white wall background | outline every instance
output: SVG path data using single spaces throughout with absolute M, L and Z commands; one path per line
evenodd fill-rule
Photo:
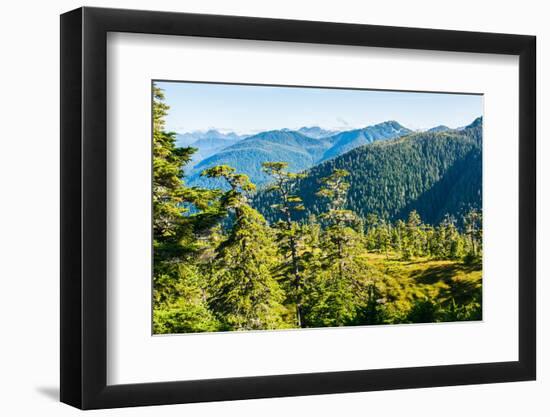
M 61 0 L 54 2 L 20 1 L 3 3 L 0 18 L 0 69 L 3 85 L 0 103 L 1 148 L 0 155 L 0 328 L 2 333 L 0 347 L 0 414 L 10 416 L 39 414 L 62 416 L 77 415 L 78 411 L 58 402 L 59 294 L 58 286 L 59 262 L 59 14 L 82 5 L 79 1 Z M 407 0 L 377 2 L 282 0 L 273 1 L 231 0 L 146 1 L 142 0 L 100 1 L 88 0 L 85 5 L 318 20 L 449 29 L 533 34 L 538 36 L 538 82 L 539 244 L 538 255 L 542 262 L 550 249 L 550 221 L 540 213 L 550 212 L 550 193 L 545 185 L 550 179 L 550 165 L 542 166 L 550 154 L 550 146 L 543 139 L 550 131 L 543 118 L 550 95 L 550 85 L 543 75 L 548 71 L 550 32 L 543 2 L 534 0 L 512 1 L 485 1 L 465 0 L 454 2 Z M 354 415 L 415 416 L 514 415 L 543 416 L 550 412 L 547 394 L 550 390 L 550 364 L 549 360 L 550 328 L 546 322 L 550 317 L 550 286 L 547 280 L 550 267 L 540 262 L 538 270 L 539 361 L 537 382 L 366 393 L 113 410 L 94 412 L 94 415 L 165 416 L 186 414 L 196 416 L 245 416 Z

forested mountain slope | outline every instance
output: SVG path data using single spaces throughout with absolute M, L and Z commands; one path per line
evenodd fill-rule
M 269 177 L 262 172 L 261 165 L 264 162 L 284 160 L 288 162 L 291 171 L 296 172 L 302 171 L 314 165 L 317 160 L 321 157 L 325 150 L 331 146 L 330 138 L 312 138 L 295 131 L 276 130 L 264 132 L 245 139 L 200 162 L 188 175 L 188 184 L 210 187 L 219 185 L 213 181 L 199 176 L 203 170 L 219 165 L 228 165 L 235 168 L 237 172 L 247 174 L 254 184 L 261 185 L 268 181 Z
M 388 139 L 399 137 L 412 133 L 412 131 L 404 127 L 395 121 L 387 121 L 376 125 L 365 128 L 342 132 L 332 137 L 334 145 L 324 153 L 322 160 L 325 161 L 343 154 L 353 149 L 379 140 Z
M 338 157 L 320 164 L 310 169 L 306 178 L 297 181 L 294 192 L 302 198 L 305 210 L 299 215 L 303 218 L 326 211 L 325 203 L 315 195 L 320 186 L 320 179 L 327 176 L 336 169 L 344 169 L 350 173 L 347 208 L 365 218 L 371 212 L 390 220 L 405 219 L 410 211 L 416 210 L 427 224 L 438 224 L 447 213 L 459 219 L 468 208 L 481 208 L 482 198 L 482 160 L 481 155 L 482 121 L 479 117 L 471 125 L 460 131 L 428 132 L 416 133 L 397 139 L 377 142 L 354 149 Z M 277 220 L 278 214 L 271 207 L 274 201 L 273 195 L 268 191 L 261 191 L 255 196 L 254 205 L 269 221 Z

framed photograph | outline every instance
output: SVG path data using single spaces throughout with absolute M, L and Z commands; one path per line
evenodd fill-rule
M 534 380 L 536 375 L 535 258 L 536 254 L 535 135 L 535 37 L 530 36 L 84 7 L 61 15 L 61 402 L 88 409 Z

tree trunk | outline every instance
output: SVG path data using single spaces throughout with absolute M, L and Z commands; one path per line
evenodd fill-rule
M 301 303 L 301 279 L 299 271 L 297 248 L 297 244 L 295 239 L 292 235 L 289 237 L 289 241 L 291 252 L 292 272 L 294 276 L 295 297 L 296 307 L 296 320 L 297 326 L 301 328 L 306 327 L 303 318 L 303 313 Z M 290 212 L 288 209 L 286 213 L 286 218 L 287 228 L 290 234 L 292 229 L 292 220 L 290 216 Z

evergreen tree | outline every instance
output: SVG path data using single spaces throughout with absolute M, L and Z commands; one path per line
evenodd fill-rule
M 182 179 L 184 166 L 189 163 L 195 148 L 178 148 L 175 144 L 175 133 L 164 131 L 165 123 L 164 118 L 167 114 L 169 108 L 164 102 L 164 95 L 161 89 L 154 87 L 153 114 L 153 227 L 155 258 L 161 262 L 170 258 L 179 259 L 196 248 L 195 236 L 214 226 L 222 215 L 215 203 L 220 194 L 219 190 L 214 190 L 186 187 Z
M 155 284 L 153 292 L 154 299 L 153 322 L 153 330 L 155 334 L 215 331 L 220 329 L 220 324 L 209 310 L 206 303 L 207 283 L 198 266 L 180 263 L 164 267 L 164 271 L 156 276 Z
M 217 325 L 207 308 L 204 295 L 205 287 L 204 279 L 195 265 L 195 256 L 203 247 L 197 239 L 198 234 L 212 227 L 221 216 L 215 201 L 219 193 L 214 190 L 192 189 L 186 187 L 182 179 L 184 166 L 189 162 L 194 149 L 190 148 L 179 148 L 175 146 L 175 133 L 165 132 L 165 124 L 164 120 L 169 108 L 164 102 L 164 93 L 154 85 L 153 92 L 153 242 L 154 255 L 153 274 L 154 290 L 153 319 L 154 331 L 159 333 L 189 331 L 209 331 L 217 329 Z M 195 207 L 195 213 L 190 213 L 190 207 Z
M 212 178 L 220 178 L 225 180 L 230 188 L 220 199 L 225 210 L 234 215 L 234 223 L 226 240 L 221 243 L 216 250 L 215 267 L 210 288 L 209 305 L 227 330 L 274 329 L 284 327 L 282 316 L 285 310 L 281 303 L 285 295 L 272 273 L 277 261 L 276 250 L 271 232 L 264 218 L 249 205 L 249 195 L 255 188 L 246 175 L 236 174 L 234 168 L 226 166 L 216 166 L 204 171 L 202 175 Z
M 285 262 L 280 268 L 287 279 L 295 306 L 296 314 L 296 323 L 298 327 L 305 327 L 302 305 L 303 282 L 300 267 L 299 247 L 302 236 L 300 225 L 294 221 L 292 216 L 294 212 L 303 210 L 302 200 L 298 195 L 294 194 L 294 189 L 297 179 L 304 178 L 302 174 L 287 172 L 288 164 L 284 162 L 266 162 L 262 164 L 263 171 L 274 180 L 268 189 L 273 192 L 278 196 L 280 202 L 271 206 L 282 214 L 282 220 L 277 222 L 276 226 L 278 230 L 277 239 L 280 248 L 283 252 Z
M 407 220 L 406 227 L 406 232 L 405 247 L 403 250 L 404 254 L 403 255 L 404 259 L 409 259 L 413 256 L 418 256 L 422 254 L 422 233 L 421 228 L 422 222 L 420 217 L 414 209 L 409 215 Z
M 444 230 L 443 234 L 445 241 L 444 248 L 445 246 L 445 259 L 457 259 L 461 258 L 464 254 L 464 241 L 458 230 L 456 226 L 456 220 L 451 216 L 446 216 L 443 221 L 441 226 Z
M 380 250 L 379 233 L 379 220 L 378 216 L 374 213 L 369 213 L 366 218 L 365 223 L 367 231 L 365 238 L 366 242 L 367 249 L 372 251 L 373 250 Z
M 408 252 L 409 248 L 406 235 L 407 228 L 405 222 L 402 221 L 404 220 L 398 219 L 393 230 L 393 236 L 392 238 L 394 250 L 398 253 L 400 253 L 403 258 L 407 259 Z
M 365 248 L 362 242 L 361 235 L 358 231 L 358 218 L 352 211 L 344 209 L 349 185 L 344 179 L 350 174 L 344 170 L 336 170 L 330 175 L 322 179 L 322 186 L 316 195 L 328 200 L 329 211 L 320 216 L 326 225 L 322 240 L 323 260 L 323 269 L 325 273 L 319 281 L 318 285 L 320 289 L 316 298 L 317 306 L 311 309 L 315 314 L 316 320 L 324 325 L 340 326 L 352 323 L 363 300 L 364 285 L 367 266 L 361 255 Z
M 482 248 L 482 215 L 480 211 L 473 209 L 466 214 L 464 219 L 464 223 L 465 233 L 467 237 L 468 241 L 468 255 L 474 259 L 480 256 Z
M 384 323 L 386 319 L 385 300 L 381 291 L 374 281 L 368 284 L 366 291 L 367 293 L 367 302 L 365 308 L 360 312 L 356 322 L 358 324 L 375 325 Z
M 389 257 L 389 251 L 391 247 L 392 225 L 384 220 L 382 220 L 379 225 L 377 231 L 377 236 L 378 248 L 381 252 L 385 254 L 386 259 L 390 258 Z
M 406 322 L 411 323 L 431 323 L 439 321 L 440 310 L 438 306 L 434 301 L 426 297 L 426 298 L 415 301 L 406 318 Z

